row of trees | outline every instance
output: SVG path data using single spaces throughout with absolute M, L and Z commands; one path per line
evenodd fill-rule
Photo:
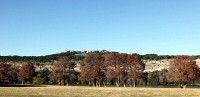
M 191 82 L 199 78 L 199 68 L 195 62 L 195 58 L 190 56 L 176 56 L 172 62 L 171 60 L 171 64 L 168 70 L 158 71 L 147 73 L 148 72 L 143 72 L 145 68 L 145 64 L 141 61 L 141 57 L 135 54 L 131 54 L 109 53 L 88 53 L 85 57 L 81 65 L 81 72 L 75 72 L 74 68 L 75 68 L 76 64 L 72 62 L 69 58 L 65 57 L 61 57 L 56 61 L 54 63 L 51 70 L 45 69 L 36 72 L 33 64 L 29 62 L 19 67 L 15 65 L 7 64 L 0 64 L 0 83 L 8 83 L 10 84 L 22 82 L 20 83 L 49 84 L 57 84 L 61 85 L 76 84 L 80 84 L 86 83 L 92 86 L 98 86 L 110 84 L 116 85 L 117 87 L 122 86 L 126 86 L 128 85 L 135 88 L 136 84 L 153 85 L 163 84 L 164 85 L 177 83 L 184 87 Z
M 83 61 L 84 57 L 83 55 L 87 53 L 87 51 L 67 51 L 65 52 L 54 54 L 43 56 L 0 56 L 0 60 L 1 64 L 3 62 L 14 61 L 12 62 L 21 61 L 27 61 L 42 62 L 50 62 L 55 60 L 59 60 L 57 59 L 63 56 L 67 56 L 70 60 L 79 61 Z M 154 60 L 167 59 L 171 59 L 176 57 L 172 55 L 163 55 L 151 54 L 147 54 L 145 55 L 137 55 L 143 60 Z M 93 51 L 93 53 L 103 54 L 106 53 L 119 53 L 117 52 L 110 52 L 106 50 L 101 50 L 103 51 Z M 198 55 L 196 56 L 193 57 L 200 58 L 200 55 Z
M 135 55 L 123 54 L 114 53 L 108 54 L 99 55 L 101 54 L 94 54 L 93 53 L 86 55 L 86 56 L 81 67 L 81 72 L 79 76 L 79 80 L 83 80 L 88 81 L 89 84 L 93 83 L 91 84 L 94 86 L 100 86 L 101 82 L 102 83 L 105 85 L 106 82 L 109 82 L 114 81 L 117 87 L 119 87 L 121 83 L 122 84 L 125 86 L 129 83 L 130 86 L 135 86 L 135 82 L 138 80 L 142 79 L 143 70 L 145 69 L 145 66 L 138 56 Z
M 117 87 L 121 85 L 125 86 L 128 85 L 135 87 L 136 83 L 136 82 L 146 84 L 151 84 L 149 85 L 156 84 L 162 84 L 164 85 L 178 83 L 180 86 L 185 88 L 189 83 L 193 82 L 200 77 L 199 68 L 196 64 L 195 57 L 189 56 L 176 56 L 171 62 L 171 64 L 168 70 L 165 69 L 160 72 L 156 71 L 152 73 L 146 73 L 142 71 L 145 69 L 145 64 L 141 61 L 140 57 L 137 55 L 131 54 L 133 55 L 127 54 L 112 53 L 106 54 L 96 54 L 92 53 L 87 55 L 86 56 L 81 67 L 81 71 L 79 76 L 79 80 L 84 80 L 91 84 L 91 82 L 93 86 L 99 86 L 102 82 L 105 86 L 105 83 L 109 83 L 114 82 Z
M 88 51 L 66 51 L 66 52 L 49 55 L 43 56 L 0 56 L 0 60 L 1 64 L 3 62 L 7 63 L 6 62 L 14 61 L 12 62 L 23 61 L 27 61 L 42 62 L 50 62 L 56 60 L 61 57 L 63 56 L 67 56 L 70 60 L 78 61 L 82 61 L 84 58 L 84 54 L 88 53 L 86 52 Z M 137 55 L 140 56 L 141 59 L 146 60 L 152 60 L 167 59 L 174 58 L 174 56 L 164 55 L 149 54 L 145 55 Z M 106 53 L 119 53 L 117 52 L 111 52 L 104 50 L 100 51 L 93 51 L 93 53 L 97 53 L 101 54 Z M 195 56 L 198 57 L 200 56 Z
M 4 63 L 9 62 L 27 61 L 39 62 L 41 63 L 46 62 L 50 62 L 56 60 L 57 60 L 61 57 L 63 56 L 67 56 L 70 60 L 77 61 L 83 61 L 84 57 L 83 54 L 82 56 L 77 54 L 81 54 L 83 53 L 77 52 L 73 51 L 75 52 L 68 52 L 57 54 L 50 55 L 44 56 L 0 56 L 0 61 L 1 63 L 6 62 Z M 153 60 L 168 59 L 174 58 L 174 56 L 162 55 L 160 56 L 152 54 L 148 54 L 150 55 L 137 55 L 143 60 Z M 98 52 L 97 53 L 101 54 L 104 52 Z
M 171 59 L 175 57 L 175 56 L 166 55 L 162 55 L 152 54 L 147 54 L 145 55 L 138 55 L 142 58 L 140 59 L 147 60 L 156 60 L 167 59 Z
M 22 84 L 27 83 L 32 83 L 33 81 L 34 78 L 35 80 L 35 75 L 37 75 L 37 72 L 35 72 L 35 68 L 33 64 L 29 62 L 30 63 L 24 64 L 23 65 L 21 68 L 19 66 L 8 64 L 0 64 L 0 83 L 3 84 L 1 83 L 6 84 L 14 84 L 19 82 L 20 80 Z
M 21 67 L 19 66 L 8 64 L 0 64 L 0 84 L 9 84 L 22 83 L 22 84 L 26 83 L 31 84 L 53 84 L 68 85 L 68 81 L 73 82 L 77 79 L 77 75 L 78 73 L 74 71 L 74 66 L 76 65 L 72 62 L 66 57 L 61 57 L 56 61 L 55 61 L 51 70 L 50 70 L 46 68 L 42 70 L 36 72 L 34 64 L 30 62 L 27 63 L 22 65 Z M 73 76 L 74 77 L 73 81 L 72 80 Z
M 16 62 L 20 61 L 25 62 L 23 61 L 27 62 L 31 62 L 29 61 L 34 62 L 38 62 L 42 63 L 47 62 L 51 62 L 57 60 L 61 57 L 63 56 L 67 56 L 70 60 L 77 61 L 82 61 L 84 58 L 84 56 L 75 55 L 78 54 L 82 53 L 79 51 L 68 51 L 66 52 L 55 54 L 43 56 L 0 56 L 0 61 L 1 63 L 12 62 Z

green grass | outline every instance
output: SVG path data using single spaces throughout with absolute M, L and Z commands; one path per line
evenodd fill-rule
M 78 87 L 55 86 L 50 86 L 46 87 L 0 87 L 0 97 L 200 97 L 200 89 L 189 89 L 171 88 L 132 88 L 114 87 L 80 87 L 82 86 Z

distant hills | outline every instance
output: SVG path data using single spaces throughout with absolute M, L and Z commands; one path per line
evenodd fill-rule
M 105 50 L 100 51 L 96 50 L 92 51 L 93 50 L 89 51 L 74 51 L 68 50 L 70 51 L 64 51 L 66 52 L 59 53 L 43 56 L 0 56 L 0 61 L 1 63 L 13 61 L 16 62 L 21 61 L 25 61 L 42 62 L 50 62 L 56 60 L 60 57 L 63 56 L 67 56 L 70 60 L 75 61 L 81 61 L 83 60 L 85 55 L 88 53 L 103 53 L 101 54 L 106 53 L 121 53 L 119 52 L 113 52 Z M 137 54 L 141 59 L 146 60 L 155 60 L 166 59 L 170 59 L 176 57 L 173 55 L 163 55 L 151 54 L 141 55 Z M 200 56 L 194 56 L 196 57 L 200 57 Z

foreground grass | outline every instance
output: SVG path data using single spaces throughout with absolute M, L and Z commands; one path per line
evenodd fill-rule
M 50 86 L 46 87 L 0 87 L 0 97 L 200 97 L 200 89 L 189 89 L 171 88 L 125 88 L 121 87 L 117 88 L 113 87 L 100 87 L 102 88 L 94 87 L 75 87 L 57 86 Z

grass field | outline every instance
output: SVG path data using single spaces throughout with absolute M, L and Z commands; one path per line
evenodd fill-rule
M 68 86 L 70 87 L 62 86 L 49 86 L 45 87 L 0 87 L 0 97 L 200 97 L 200 89 L 191 89 L 169 88 L 129 88 L 117 87 L 119 88 L 113 87 L 99 87 L 101 88 L 95 87 L 84 87 Z

